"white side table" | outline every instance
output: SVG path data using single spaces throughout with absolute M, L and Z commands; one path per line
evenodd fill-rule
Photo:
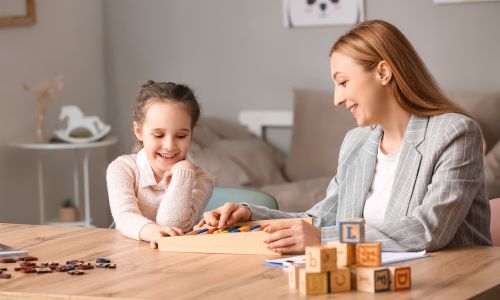
M 90 212 L 89 179 L 89 150 L 95 148 L 106 147 L 114 144 L 119 140 L 114 136 L 109 136 L 100 141 L 89 143 L 80 144 L 60 143 L 47 143 L 25 142 L 10 142 L 9 146 L 23 149 L 32 150 L 35 152 L 37 159 L 38 181 L 39 207 L 40 224 L 46 224 L 45 215 L 44 190 L 43 169 L 42 160 L 40 155 L 42 151 L 59 150 L 74 150 L 73 178 L 74 190 L 74 196 L 75 206 L 80 208 L 78 163 L 78 153 L 81 149 L 83 152 L 83 172 L 84 194 L 84 221 L 74 222 L 66 224 L 72 226 L 80 226 L 93 227 Z

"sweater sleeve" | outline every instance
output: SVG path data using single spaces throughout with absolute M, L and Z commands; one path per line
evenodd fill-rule
M 144 216 L 139 209 L 137 196 L 135 190 L 135 173 L 132 167 L 123 160 L 118 158 L 109 165 L 107 169 L 107 173 L 106 177 L 109 201 L 111 212 L 118 230 L 124 235 L 133 239 L 140 240 L 140 232 L 144 226 L 154 222 Z
M 170 184 L 168 185 L 165 196 L 162 201 L 157 212 L 156 223 L 161 226 L 177 227 L 186 232 L 190 231 L 197 220 L 200 213 L 206 205 L 212 194 L 213 188 L 213 182 L 210 176 L 198 167 L 196 170 L 190 170 L 178 169 L 173 172 Z

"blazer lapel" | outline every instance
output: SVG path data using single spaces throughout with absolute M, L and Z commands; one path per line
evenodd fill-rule
M 429 117 L 420 117 L 412 115 L 406 130 L 403 142 L 401 153 L 396 171 L 395 177 L 389 202 L 384 219 L 387 222 L 396 221 L 401 217 L 406 215 L 413 192 L 414 187 L 418 174 L 422 157 L 421 153 L 416 148 L 421 144 L 425 137 Z
M 377 126 L 370 134 L 360 153 L 356 162 L 350 165 L 347 171 L 345 181 L 345 197 L 342 197 L 344 209 L 338 210 L 340 214 L 338 217 L 343 218 L 358 217 L 362 217 L 363 209 L 367 193 L 372 181 L 375 168 L 378 147 L 382 134 L 382 130 L 380 126 Z

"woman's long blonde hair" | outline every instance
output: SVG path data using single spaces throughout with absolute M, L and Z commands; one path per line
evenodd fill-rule
M 360 23 L 338 39 L 331 49 L 330 56 L 335 52 L 341 53 L 355 60 L 367 71 L 372 71 L 381 61 L 385 61 L 389 66 L 393 75 L 390 84 L 397 101 L 402 108 L 413 114 L 421 116 L 433 116 L 451 112 L 467 115 L 461 108 L 451 102 L 444 94 L 409 41 L 393 24 L 380 20 L 371 20 Z

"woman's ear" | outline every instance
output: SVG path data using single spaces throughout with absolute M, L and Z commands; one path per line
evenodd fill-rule
M 380 81 L 382 85 L 387 85 L 390 81 L 392 78 L 392 72 L 388 64 L 383 60 L 377 64 L 377 77 Z
M 142 142 L 142 129 L 138 124 L 137 122 L 133 122 L 134 132 L 137 139 Z

